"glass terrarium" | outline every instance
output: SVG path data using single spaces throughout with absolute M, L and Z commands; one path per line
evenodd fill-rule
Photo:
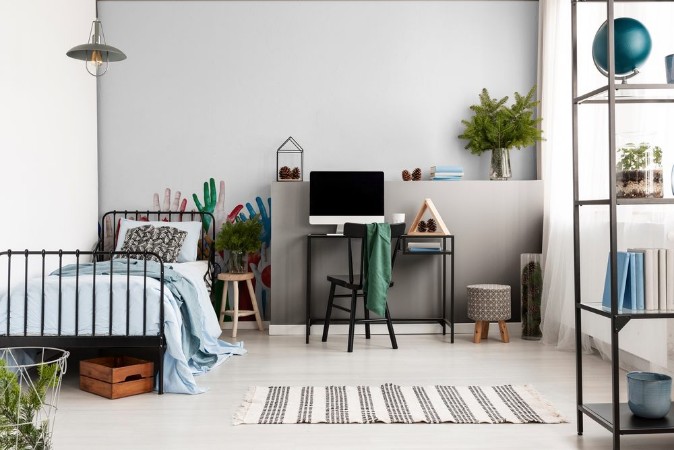
M 520 276 L 521 274 L 521 298 L 522 330 L 522 338 L 526 340 L 538 340 L 542 338 L 541 323 L 541 311 L 543 280 L 543 273 L 541 263 L 541 254 L 526 253 L 521 255 Z
M 277 181 L 303 181 L 303 148 L 290 136 L 277 150 Z
M 663 179 L 662 168 L 662 151 L 660 147 L 651 145 L 645 142 L 637 144 L 628 143 L 618 148 L 616 158 L 616 197 L 621 198 L 663 198 L 662 183 Z

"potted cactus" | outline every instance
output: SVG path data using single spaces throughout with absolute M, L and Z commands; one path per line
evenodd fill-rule
M 541 321 L 542 290 L 543 286 L 543 273 L 540 261 L 542 256 L 539 254 L 521 254 L 521 296 L 522 318 L 522 338 L 526 340 L 538 340 L 542 338 Z

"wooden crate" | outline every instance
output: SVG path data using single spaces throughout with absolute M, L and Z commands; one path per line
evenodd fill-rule
M 152 362 L 136 358 L 123 356 L 103 357 L 80 361 L 80 389 L 89 392 L 111 399 L 115 399 L 143 393 L 151 392 L 154 388 L 154 367 Z

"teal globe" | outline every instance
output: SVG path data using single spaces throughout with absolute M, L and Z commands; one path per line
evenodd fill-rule
M 617 76 L 627 75 L 632 73 L 646 61 L 651 51 L 652 45 L 650 34 L 644 25 L 640 22 L 632 18 L 622 17 L 614 20 L 615 62 L 615 72 Z M 592 56 L 596 65 L 605 72 L 608 72 L 607 49 L 607 37 L 608 31 L 607 22 L 604 22 L 597 32 L 594 39 L 592 47 Z

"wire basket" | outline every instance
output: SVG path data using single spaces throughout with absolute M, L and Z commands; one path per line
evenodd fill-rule
M 67 368 L 68 351 L 45 347 L 12 347 L 0 349 L 0 449 L 43 450 L 52 449 L 51 440 L 62 377 Z

